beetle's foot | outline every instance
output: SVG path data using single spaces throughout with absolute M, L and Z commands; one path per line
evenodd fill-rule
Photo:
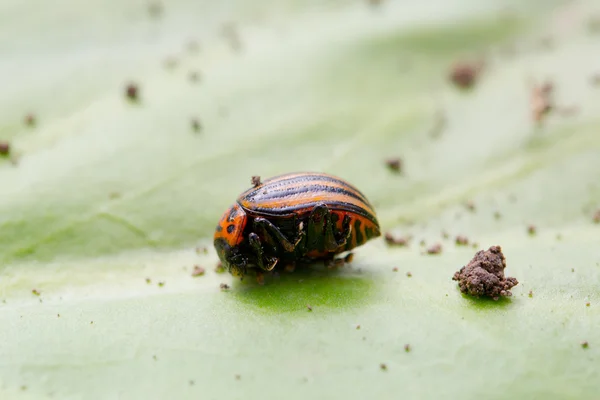
M 343 266 L 345 263 L 344 259 L 340 258 L 333 258 L 335 259 L 327 260 L 324 262 L 326 267 L 329 269 L 335 269 Z
M 336 240 L 338 245 L 338 247 L 344 246 L 350 238 L 352 233 L 352 228 L 350 224 L 351 220 L 350 216 L 346 215 L 345 214 L 342 224 L 342 229 L 339 233 L 340 238 Z
M 264 270 L 267 271 L 272 271 L 275 267 L 279 260 L 278 258 L 274 257 L 266 257 L 266 262 L 264 265 Z
M 354 253 L 348 253 L 344 258 L 344 262 L 347 263 L 351 263 L 353 261 Z

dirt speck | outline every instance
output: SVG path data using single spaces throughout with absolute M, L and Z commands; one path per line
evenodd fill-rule
M 190 125 L 193 132 L 197 133 L 201 132 L 202 128 L 202 125 L 199 119 L 197 118 L 192 118 L 190 121 Z
M 205 269 L 202 267 L 198 265 L 195 265 L 193 270 L 192 273 L 192 277 L 196 277 L 201 276 L 205 274 Z
M 537 229 L 535 225 L 530 225 L 527 227 L 527 231 L 530 236 L 532 236 L 536 235 L 537 231 Z
M 125 91 L 126 96 L 130 101 L 134 102 L 138 102 L 139 100 L 139 87 L 136 83 L 130 83 L 126 86 Z
M 590 83 L 594 86 L 600 86 L 600 73 L 597 73 L 593 75 L 592 76 L 590 79 Z
M 188 80 L 193 83 L 200 81 L 201 75 L 198 71 L 190 71 L 188 75 Z
M 499 211 L 495 211 L 494 214 L 494 218 L 497 220 L 501 219 L 502 216 L 500 212 Z
M 151 284 L 151 279 L 150 278 L 146 278 L 145 280 L 147 284 Z
M 510 289 L 518 284 L 517 278 L 509 277 L 505 277 L 504 270 L 506 267 L 506 260 L 503 254 L 500 246 L 493 246 L 486 250 L 478 251 L 470 262 L 455 273 L 452 279 L 458 282 L 461 292 L 476 297 L 489 297 L 497 301 L 501 297 L 507 297 L 512 295 Z
M 197 254 L 208 254 L 208 248 L 204 246 L 197 246 L 195 250 Z
M 426 252 L 428 253 L 426 254 L 435 255 L 440 254 L 442 251 L 442 246 L 440 243 L 436 243 L 427 248 Z
M 360 330 L 361 326 L 359 323 L 357 326 L 356 324 L 356 330 Z
M 221 283 L 220 285 L 220 289 L 224 291 L 230 289 L 230 286 L 229 285 L 225 283 Z
M 586 307 L 590 307 L 591 303 L 590 302 L 586 302 Z
M 148 3 L 147 10 L 151 18 L 161 18 L 164 13 L 164 8 L 162 3 L 158 1 L 152 1 Z
M 476 209 L 475 203 L 472 201 L 470 200 L 465 203 L 465 206 L 469 211 L 474 212 Z
M 444 239 L 448 239 L 450 235 L 449 234 L 447 231 L 443 230 L 441 233 L 442 238 Z
M 405 344 L 404 347 L 405 352 L 409 352 L 411 351 L 411 347 L 410 344 Z
M 391 232 L 387 232 L 384 236 L 385 243 L 391 246 L 396 246 L 403 247 L 408 246 L 410 240 L 410 236 L 403 236 L 397 237 L 393 234 Z
M 255 187 L 257 187 L 261 185 L 261 177 L 257 175 L 251 177 L 251 184 Z
M 36 289 L 32 289 L 32 293 L 37 296 L 40 296 L 41 295 L 40 291 Z
M 117 199 L 121 197 L 121 194 L 118 192 L 110 192 L 108 196 L 111 200 Z
M 476 84 L 477 80 L 481 73 L 483 68 L 483 62 L 461 61 L 454 64 L 451 68 L 450 76 L 450 80 L 458 87 L 462 89 L 470 89 Z
M 6 156 L 10 155 L 11 147 L 9 143 L 9 142 L 4 141 L 0 141 L 0 156 Z
M 581 343 L 581 347 L 584 348 L 584 349 L 589 347 L 589 345 L 588 341 L 582 341 Z
M 593 215 L 592 219 L 594 223 L 599 224 L 600 224 L 600 209 L 597 209 Z
M 392 171 L 398 173 L 402 172 L 402 160 L 399 158 L 390 158 L 385 161 L 386 166 Z
M 308 304 L 307 303 L 307 307 L 306 305 L 308 312 L 309 310 L 309 312 L 313 310 L 312 306 Z
M 189 385 L 192 386 L 196 383 L 195 382 L 194 380 L 189 380 Z
M 165 284 L 165 282 L 161 281 L 162 282 L 158 282 L 158 286 L 161 287 L 163 287 Z
M 215 268 L 215 272 L 219 274 L 220 274 L 225 272 L 225 268 L 223 266 L 221 262 L 219 262 Z
M 410 272 L 408 272 L 407 271 L 406 276 L 410 278 L 411 276 L 412 278 L 412 273 Z
M 240 374 L 236 374 L 235 376 L 235 380 L 241 380 L 241 375 Z
M 552 82 L 546 82 L 540 85 L 534 83 L 530 90 L 530 107 L 532 118 L 535 122 L 539 123 L 543 122 L 543 119 L 551 112 L 554 107 L 554 102 L 552 97 L 554 86 Z
M 463 235 L 458 235 L 455 239 L 456 246 L 457 245 L 466 246 L 469 244 L 469 241 L 467 237 Z
M 30 113 L 30 114 L 25 115 L 24 119 L 24 123 L 26 126 L 33 127 L 35 126 L 37 122 L 36 118 L 34 114 Z
M 387 365 L 385 363 L 381 363 L 380 365 L 380 369 L 384 371 L 387 371 Z
M 534 291 L 530 290 L 528 295 L 531 299 L 533 296 L 533 292 Z
M 398 267 L 393 267 L 392 271 L 394 272 L 398 272 L 399 268 L 398 270 Z

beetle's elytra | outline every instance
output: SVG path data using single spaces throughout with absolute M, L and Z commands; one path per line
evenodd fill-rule
M 332 261 L 336 255 L 359 246 L 380 235 L 380 228 L 373 208 L 367 199 L 357 188 L 337 177 L 321 173 L 293 173 L 274 177 L 257 184 L 240 195 L 235 203 L 223 215 L 216 228 L 214 244 L 223 266 L 234 276 L 243 276 L 253 267 L 260 279 L 263 271 L 271 271 L 277 266 L 290 266 L 297 262 Z

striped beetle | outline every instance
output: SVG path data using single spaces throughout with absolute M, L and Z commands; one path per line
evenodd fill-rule
M 344 180 L 328 174 L 303 172 L 281 175 L 261 182 L 254 177 L 255 186 L 242 193 L 234 204 L 224 213 L 217 226 L 214 236 L 214 245 L 224 268 L 233 275 L 242 277 L 252 268 L 256 271 L 258 280 L 262 282 L 263 271 L 272 271 L 279 264 L 291 269 L 299 262 L 323 261 L 327 264 L 334 263 L 336 255 L 355 248 L 380 235 L 380 227 L 373 208 L 365 196 L 356 188 Z

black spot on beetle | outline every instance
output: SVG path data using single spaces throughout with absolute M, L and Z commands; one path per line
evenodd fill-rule
M 231 224 L 227 226 L 227 231 L 229 234 L 233 233 L 234 229 L 235 231 L 235 226 L 232 224 Z
M 216 231 L 218 232 L 222 232 L 223 228 L 220 224 L 218 226 L 217 224 Z

